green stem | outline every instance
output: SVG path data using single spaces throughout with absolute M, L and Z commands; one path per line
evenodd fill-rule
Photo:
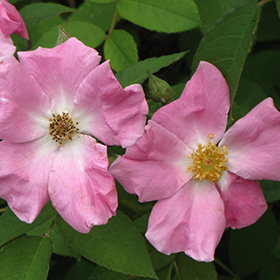
M 258 4 L 258 6 L 262 7 L 263 5 L 272 0 L 261 0 Z
M 5 207 L 1 209 L 0 208 L 0 213 L 1 213 L 8 209 L 8 206 Z
M 76 5 L 75 0 L 70 0 L 69 3 L 70 8 L 76 8 Z
M 48 237 L 54 225 L 55 221 L 55 219 L 54 219 L 49 228 L 47 232 L 45 233 L 43 238 L 44 238 Z
M 115 9 L 113 17 L 111 23 L 107 37 L 108 39 L 110 35 L 114 29 L 115 26 L 118 13 L 117 6 L 116 9 Z M 116 0 L 116 2 L 119 2 L 119 0 Z
M 219 259 L 215 258 L 214 262 L 218 265 L 226 272 L 235 279 L 237 280 L 241 280 L 241 278 L 237 275 L 229 268 L 222 262 Z

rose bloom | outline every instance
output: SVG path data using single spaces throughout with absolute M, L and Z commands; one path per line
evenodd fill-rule
M 7 0 L 0 0 L 0 56 L 2 56 L 8 54 L 12 54 L 14 53 L 16 49 L 10 36 L 10 34 L 14 33 L 26 39 L 29 39 L 27 30 L 25 25 L 20 15 L 14 6 L 10 4 Z
M 150 215 L 146 237 L 154 247 L 162 253 L 169 254 L 183 251 L 197 261 L 213 261 L 215 249 L 221 238 L 225 228 L 230 227 L 234 229 L 249 226 L 258 220 L 267 209 L 267 206 L 258 179 L 280 180 L 280 114 L 275 108 L 271 98 L 267 98 L 253 109 L 244 117 L 239 120 L 226 132 L 227 116 L 230 106 L 229 89 L 225 80 L 217 68 L 206 62 L 201 62 L 193 77 L 186 85 L 181 97 L 177 100 L 159 109 L 148 123 L 143 136 L 111 165 L 110 171 L 129 193 L 137 194 L 140 202 L 159 200 L 154 206 Z
M 51 49 L 38 48 L 36 51 L 18 52 L 19 62 L 12 55 L 3 57 L 0 69 L 0 138 L 4 140 L 0 144 L 0 197 L 6 200 L 13 212 L 22 220 L 29 223 L 33 222 L 45 204 L 50 200 L 57 211 L 73 228 L 82 233 L 90 232 L 91 226 L 105 224 L 111 216 L 115 215 L 117 206 L 117 194 L 113 177 L 108 171 L 107 147 L 91 136 L 108 145 L 119 145 L 126 147 L 133 144 L 143 134 L 148 110 L 141 85 L 135 84 L 123 89 L 114 76 L 107 61 L 99 65 L 100 57 L 94 49 L 87 47 L 75 38 L 70 38 L 66 42 Z

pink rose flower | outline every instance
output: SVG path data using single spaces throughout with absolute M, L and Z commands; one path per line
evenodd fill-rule
M 227 116 L 230 106 L 229 90 L 226 82 L 219 70 L 207 62 L 201 62 L 196 72 L 187 84 L 180 98 L 158 110 L 153 116 L 146 127 L 144 135 L 132 147 L 128 148 L 124 156 L 117 159 L 111 166 L 110 171 L 129 193 L 137 194 L 140 202 L 159 200 L 153 208 L 149 220 L 146 237 L 155 248 L 163 253 L 168 254 L 184 251 L 188 255 L 199 261 L 213 261 L 215 249 L 221 238 L 225 228 L 230 227 L 234 229 L 249 226 L 258 220 L 267 209 L 267 205 L 258 180 L 262 179 L 275 180 L 280 180 L 280 114 L 275 108 L 271 98 L 267 98 L 253 109 L 244 117 L 239 120 L 226 132 Z
M 19 62 L 12 56 L 5 56 L 0 71 L 0 136 L 3 140 L 0 144 L 0 196 L 7 201 L 11 209 L 20 219 L 29 223 L 33 222 L 45 204 L 50 200 L 57 211 L 73 228 L 82 233 L 90 232 L 91 226 L 105 224 L 117 209 L 117 195 L 114 180 L 108 169 L 107 147 L 95 140 L 94 136 L 107 145 L 121 145 L 125 147 L 133 144 L 143 133 L 148 110 L 141 85 L 132 85 L 123 89 L 114 76 L 107 61 L 99 65 L 100 57 L 94 49 L 87 47 L 75 38 L 70 39 L 52 49 L 38 48 L 36 51 L 18 52 Z
M 16 49 L 10 36 L 10 34 L 14 33 L 26 39 L 29 39 L 27 30 L 22 18 L 14 6 L 10 4 L 7 0 L 0 0 L 0 56 L 14 53 Z

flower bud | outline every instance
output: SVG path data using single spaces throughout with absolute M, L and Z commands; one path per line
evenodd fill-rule
M 168 103 L 171 99 L 173 92 L 173 91 L 170 86 L 167 82 L 151 74 L 148 69 L 149 81 L 149 89 L 151 97 L 155 102 L 159 102 L 163 104 L 164 104 Z

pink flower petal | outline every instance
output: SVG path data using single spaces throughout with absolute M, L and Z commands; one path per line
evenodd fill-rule
M 0 197 L 7 200 L 9 206 L 14 213 L 22 220 L 28 223 L 32 223 L 40 212 L 43 206 L 49 201 L 48 189 L 48 179 L 52 162 L 56 154 L 56 144 L 54 147 L 47 137 L 25 143 L 19 143 L 15 144 L 4 140 L 0 143 L 0 151 L 1 155 L 0 168 Z
M 67 142 L 62 146 L 53 164 L 49 180 L 49 194 L 53 205 L 58 212 L 63 218 L 69 224 L 76 230 L 83 233 L 88 233 L 93 225 L 97 225 L 106 224 L 109 218 L 114 215 L 118 204 L 114 180 L 110 173 L 107 170 L 108 166 L 108 162 L 106 150 L 106 146 L 96 143 L 94 138 L 85 135 L 81 135 L 72 141 Z
M 199 183 L 191 179 L 185 186 L 172 197 L 158 201 L 152 211 L 149 220 L 148 229 L 146 233 L 146 237 L 156 249 L 163 253 L 168 254 L 184 251 L 188 255 L 198 261 L 213 261 L 215 249 L 221 238 L 225 227 L 224 206 L 221 198 L 214 184 L 204 180 Z
M 228 149 L 229 155 L 227 156 L 229 160 L 228 165 L 229 170 L 245 179 L 258 180 L 262 179 L 273 180 L 280 180 L 280 156 L 280 147 L 279 143 L 280 135 L 280 114 L 273 105 L 273 101 L 271 98 L 267 98 L 250 111 L 247 115 L 236 122 L 225 134 L 219 146 L 225 145 Z
M 15 142 L 21 142 L 30 141 L 48 134 L 48 118 L 51 114 L 49 107 L 49 98 L 44 94 L 39 86 L 33 78 L 29 75 L 18 61 L 12 56 L 2 57 L 2 62 L 0 65 L 0 123 L 1 127 L 0 134 L 1 139 L 9 140 Z
M 73 104 L 73 100 L 79 86 L 86 76 L 99 64 L 100 58 L 95 50 L 86 46 L 81 42 L 75 38 L 69 38 L 66 42 L 51 49 L 41 48 L 40 46 L 36 51 L 18 52 L 18 56 L 22 65 L 25 67 L 39 84 L 45 93 L 53 100 L 55 100 L 55 106 L 54 111 L 61 113 L 63 109 L 67 108 L 71 111 Z
M 16 49 L 16 48 L 13 44 L 13 42 L 10 37 L 6 37 L 0 32 L 0 57 L 7 55 L 13 55 Z
M 91 134 L 103 142 L 108 145 L 121 145 L 125 147 L 133 145 L 138 138 L 143 134 L 148 108 L 141 85 L 132 85 L 123 89 L 115 77 L 109 65 L 109 61 L 106 61 L 91 72 L 81 85 L 75 100 L 78 108 L 77 111 L 86 110 L 85 115 L 90 117 L 85 120 L 87 133 Z
M 198 143 L 206 144 L 209 140 L 208 135 L 213 133 L 214 137 L 212 141 L 216 142 L 220 140 L 225 130 L 227 122 L 227 114 L 229 109 L 230 103 L 229 89 L 227 83 L 218 69 L 210 63 L 204 62 L 201 61 L 195 73 L 191 79 L 187 84 L 182 94 L 181 98 L 161 108 L 153 115 L 152 119 L 176 135 L 186 144 L 191 148 L 196 148 L 196 144 Z
M 156 200 L 168 197 L 174 194 L 191 178 L 192 174 L 185 172 L 190 162 L 188 158 L 189 150 L 184 143 L 179 140 L 176 136 L 153 121 L 149 121 L 143 136 L 138 140 L 134 146 L 127 148 L 126 154 L 122 157 L 120 157 L 110 166 L 110 171 L 116 179 L 120 182 L 127 192 L 137 194 L 140 202 Z
M 227 220 L 226 227 L 230 227 L 234 229 L 238 228 L 242 228 L 250 225 L 254 223 L 263 215 L 267 208 L 267 206 L 262 190 L 258 181 L 256 180 L 246 180 L 229 172 L 228 171 L 226 182 L 225 180 L 221 185 L 220 181 L 217 185 L 224 203 L 225 207 L 225 216 Z
M 8 36 L 12 33 L 14 33 L 26 39 L 29 39 L 27 30 L 24 22 L 20 15 L 14 6 L 9 3 L 9 2 L 5 0 L 1 0 L 0 3 L 0 21 L 1 23 L 0 28 L 4 35 Z

